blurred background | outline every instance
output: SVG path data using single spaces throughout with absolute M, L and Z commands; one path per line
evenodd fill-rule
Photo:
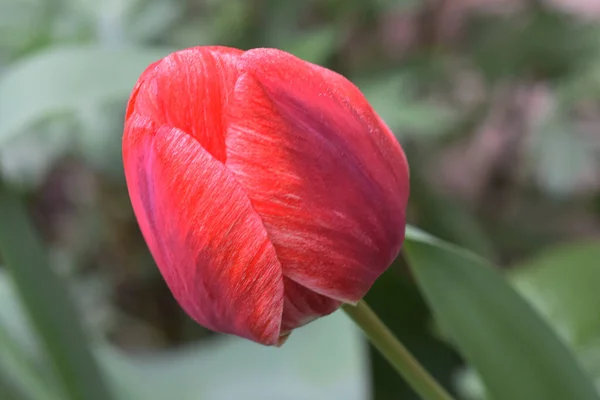
M 124 181 L 120 151 L 125 102 L 139 74 L 151 62 L 174 50 L 197 45 L 219 44 L 242 48 L 277 47 L 343 74 L 359 86 L 404 146 L 411 165 L 412 193 L 409 215 L 410 223 L 479 254 L 497 264 L 546 313 L 597 381 L 600 376 L 600 327 L 593 314 L 595 297 L 580 301 L 567 316 L 578 315 L 587 337 L 569 335 L 578 330 L 552 311 L 552 293 L 540 295 L 527 269 L 544 258 L 546 266 L 561 257 L 567 267 L 575 257 L 588 267 L 586 274 L 573 277 L 563 268 L 544 275 L 543 287 L 572 279 L 572 292 L 593 293 L 600 277 L 600 181 L 600 0 L 125 0 L 0 0 L 0 173 L 4 183 L 23 197 L 36 231 L 48 251 L 53 268 L 67 284 L 103 369 L 122 398 L 231 399 L 416 399 L 413 394 L 343 316 L 338 314 L 297 331 L 281 350 L 267 349 L 232 338 L 214 335 L 191 322 L 174 301 L 151 259 L 134 219 Z M 403 261 L 399 259 L 373 288 L 366 299 L 436 377 L 464 399 L 482 399 L 479 382 L 437 328 Z M 2 269 L 0 257 L 0 399 L 37 399 L 55 386 L 7 271 Z

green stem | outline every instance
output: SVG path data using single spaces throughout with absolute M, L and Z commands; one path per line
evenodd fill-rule
M 371 342 L 393 367 L 422 398 L 428 400 L 453 400 L 452 396 L 432 377 L 377 316 L 363 299 L 355 306 L 347 304 L 343 306 L 344 310 L 364 332 Z

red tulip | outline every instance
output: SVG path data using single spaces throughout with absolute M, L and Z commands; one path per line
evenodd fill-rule
M 338 309 L 342 303 L 357 303 L 397 256 L 404 238 L 405 212 L 409 191 L 408 165 L 401 147 L 358 89 L 342 76 L 275 49 L 256 49 L 245 52 L 225 47 L 198 47 L 176 52 L 149 66 L 136 84 L 127 107 L 123 146 L 124 167 L 132 204 L 143 235 L 166 282 L 183 309 L 200 324 L 212 330 L 238 335 L 267 345 L 280 345 L 293 329 Z

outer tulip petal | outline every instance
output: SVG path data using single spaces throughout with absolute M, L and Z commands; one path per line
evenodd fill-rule
M 139 79 L 129 103 L 127 115 L 135 111 L 142 115 L 151 116 L 154 122 L 174 127 L 192 135 L 213 157 L 220 161 L 225 161 L 225 127 L 221 118 L 229 100 L 229 96 L 239 75 L 237 68 L 238 60 L 243 51 L 230 48 L 214 46 L 215 47 L 196 47 L 176 52 L 149 66 Z
M 226 110 L 229 123 L 226 138 L 227 158 L 226 165 L 246 190 L 254 208 L 262 218 L 284 270 L 284 276 L 313 291 L 343 302 L 355 302 L 364 296 L 374 281 L 391 263 L 398 253 L 404 236 L 405 210 L 408 199 L 408 168 L 404 154 L 389 130 L 373 111 L 356 87 L 339 75 L 276 50 L 258 49 L 243 53 L 238 67 L 242 73 L 235 86 L 234 99 Z
M 134 210 L 147 243 L 169 287 L 185 311 L 200 324 L 217 331 L 234 334 L 265 344 L 278 344 L 283 308 L 283 284 L 281 266 L 260 217 L 254 211 L 246 194 L 222 163 L 218 161 L 191 136 L 179 129 L 158 123 L 134 111 L 127 120 L 124 141 L 124 160 L 127 181 Z

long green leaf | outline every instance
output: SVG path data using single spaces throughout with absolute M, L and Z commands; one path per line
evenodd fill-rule
M 65 286 L 50 267 L 42 245 L 23 208 L 16 196 L 4 187 L 0 185 L 0 250 L 4 261 L 10 272 L 29 317 L 70 399 L 77 400 L 108 400 L 112 398 L 87 343 L 84 330 L 79 320 L 76 309 L 70 300 Z
M 466 251 L 432 237 L 414 228 L 408 228 L 404 251 L 418 282 L 440 323 L 449 334 L 467 360 L 475 367 L 482 379 L 491 398 L 497 400 L 596 400 L 600 398 L 591 382 L 566 346 L 524 299 L 518 295 L 486 261 Z
M 600 282 L 600 241 L 594 240 L 554 246 L 537 254 L 532 258 L 513 266 L 508 273 L 509 280 L 517 290 L 549 323 L 576 354 L 582 365 L 600 389 L 600 320 L 597 315 L 600 308 L 600 296 L 598 296 L 598 282 Z M 480 390 L 482 383 L 470 368 L 459 375 L 458 384 L 467 399 L 481 399 L 486 398 Z
M 73 111 L 77 106 L 127 98 L 137 78 L 149 64 L 169 53 L 168 49 L 143 49 L 136 48 L 112 49 L 95 46 L 69 46 L 67 47 L 53 47 L 49 50 L 43 51 L 10 66 L 0 77 L 0 145 L 33 123 L 43 118 L 54 114 Z
M 600 319 L 598 315 L 600 308 L 600 297 L 598 293 L 598 287 L 600 280 L 600 240 L 567 244 L 554 247 L 539 254 L 535 257 L 512 268 L 509 277 L 519 292 L 544 316 L 550 321 L 562 335 L 564 339 L 577 349 L 584 349 L 590 346 L 598 346 L 600 342 Z
M 35 368 L 28 356 L 20 347 L 18 343 L 10 337 L 8 330 L 0 323 L 0 373 L 13 390 L 17 392 L 24 398 L 31 400 L 60 400 L 60 397 L 54 388 L 49 385 Z

